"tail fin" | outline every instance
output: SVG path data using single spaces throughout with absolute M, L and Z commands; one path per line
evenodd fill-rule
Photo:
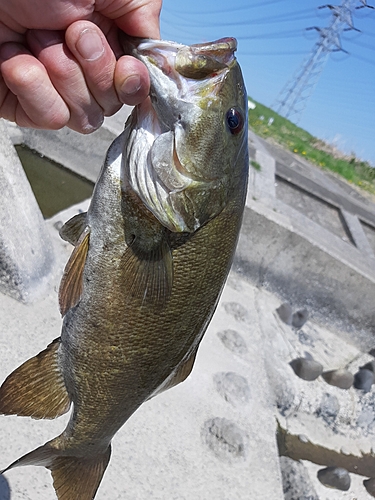
M 44 350 L 34 357 L 25 362 L 11 374 L 9 375 L 0 388 L 0 414 L 11 415 L 29 416 L 36 419 L 45 418 L 50 419 L 58 417 L 68 411 L 71 403 L 67 392 L 62 374 L 59 367 L 58 354 L 58 350 L 61 342 L 60 337 L 54 341 Z
M 110 459 L 111 451 L 110 445 L 104 453 L 95 457 L 84 457 L 62 456 L 60 451 L 51 446 L 52 442 L 48 442 L 43 446 L 36 449 L 17 460 L 4 470 L 0 472 L 1 474 L 15 467 L 29 465 L 44 466 L 50 470 L 52 474 L 54 486 L 58 500 L 91 500 L 94 498 Z

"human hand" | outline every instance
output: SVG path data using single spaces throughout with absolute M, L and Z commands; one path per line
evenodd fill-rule
M 123 56 L 118 40 L 119 28 L 131 36 L 154 38 L 159 38 L 159 16 L 162 0 L 35 0 L 0 0 L 0 116 L 25 127 L 55 129 L 65 126 L 82 133 L 90 133 L 100 127 L 105 116 L 113 115 L 123 104 L 136 105 L 147 97 L 149 89 L 149 76 L 146 68 L 141 62 L 130 56 Z

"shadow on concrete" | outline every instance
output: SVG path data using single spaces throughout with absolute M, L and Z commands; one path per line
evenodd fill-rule
M 7 480 L 2 476 L 0 476 L 0 500 L 10 500 L 11 497 L 10 492 L 10 488 Z

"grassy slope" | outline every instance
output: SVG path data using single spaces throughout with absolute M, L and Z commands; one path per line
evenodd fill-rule
M 372 168 L 369 163 L 360 160 L 353 156 L 348 156 L 341 153 L 333 147 L 323 141 L 318 139 L 267 107 L 257 102 L 250 98 L 250 100 L 256 104 L 256 108 L 249 111 L 249 122 L 250 126 L 255 133 L 264 138 L 270 138 L 292 152 L 299 154 L 311 162 L 324 169 L 328 169 L 342 176 L 349 182 L 355 184 L 369 192 L 375 194 L 375 168 Z M 269 124 L 270 117 L 274 119 L 273 123 Z

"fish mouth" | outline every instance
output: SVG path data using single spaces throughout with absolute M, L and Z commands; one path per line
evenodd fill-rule
M 177 135 L 184 126 L 185 117 L 192 114 L 192 108 L 207 109 L 218 96 L 224 84 L 225 76 L 236 62 L 234 54 L 237 49 L 237 39 L 229 37 L 210 42 L 187 45 L 169 41 L 131 38 L 126 35 L 121 36 L 121 42 L 125 50 L 144 63 L 149 71 L 150 81 L 150 98 L 155 112 L 154 119 L 158 119 L 161 129 L 172 130 Z M 173 155 L 175 170 L 185 177 L 197 181 L 207 180 L 186 169 L 178 154 L 176 146 Z
M 169 86 L 169 99 L 173 93 L 176 98 L 182 99 L 188 102 L 197 102 L 202 96 L 217 95 L 221 88 L 221 84 L 227 71 L 231 68 L 235 61 L 234 53 L 237 49 L 237 39 L 228 37 L 211 42 L 195 44 L 189 46 L 170 41 L 132 38 L 124 34 L 120 34 L 120 40 L 125 51 L 143 62 L 149 70 L 151 83 L 150 98 L 155 101 L 156 95 L 160 95 L 160 84 Z M 176 86 L 174 92 L 170 91 L 172 85 Z M 161 83 L 161 73 L 165 78 Z
M 125 52 L 136 57 L 142 56 L 150 56 L 160 68 L 164 69 L 166 74 L 172 69 L 170 65 L 165 63 L 167 54 L 176 56 L 175 65 L 177 71 L 185 77 L 198 79 L 206 77 L 230 64 L 234 59 L 234 53 L 237 49 L 237 39 L 230 37 L 222 38 L 215 41 L 190 45 L 189 46 L 170 41 L 162 40 L 146 39 L 130 37 L 124 33 L 120 33 L 120 40 Z M 163 57 L 158 59 L 158 53 Z
M 216 41 L 207 43 L 195 44 L 188 46 L 172 42 L 164 41 L 147 40 L 142 42 L 136 47 L 136 51 L 139 56 L 147 57 L 150 61 L 161 69 L 165 75 L 171 77 L 179 75 L 183 77 L 198 80 L 204 79 L 212 76 L 229 66 L 234 60 L 234 53 L 237 48 L 237 41 L 233 38 L 223 38 Z

